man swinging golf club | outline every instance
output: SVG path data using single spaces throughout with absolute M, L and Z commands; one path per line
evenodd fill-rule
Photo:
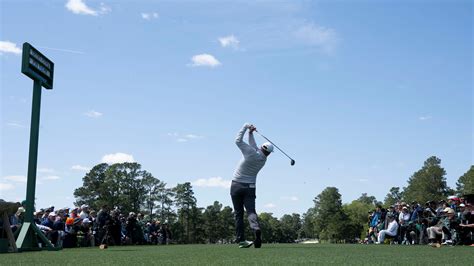
M 254 244 L 255 248 L 261 248 L 261 232 L 255 208 L 256 190 L 256 179 L 258 173 L 266 163 L 267 158 L 273 150 L 273 145 L 268 142 L 264 143 L 261 147 L 257 147 L 253 134 L 256 129 L 254 125 L 246 123 L 239 132 L 236 139 L 236 144 L 242 152 L 243 156 L 235 170 L 230 192 L 234 208 L 236 228 L 236 237 L 239 244 L 239 248 L 247 248 Z M 255 242 L 245 240 L 243 214 L 244 216 L 244 207 L 246 209 L 250 226 L 255 235 Z M 246 130 L 249 130 L 248 140 L 248 144 L 243 141 Z

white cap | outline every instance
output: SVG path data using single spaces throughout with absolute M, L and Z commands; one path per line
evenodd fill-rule
M 261 147 L 262 149 L 263 150 L 264 150 L 270 153 L 273 152 L 274 148 L 272 144 L 270 142 L 266 142 L 264 143 L 263 143 Z

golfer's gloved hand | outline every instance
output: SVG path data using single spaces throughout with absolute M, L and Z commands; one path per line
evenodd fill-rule
M 249 130 L 250 133 L 254 133 L 252 132 L 256 131 L 256 127 L 254 125 L 250 125 Z

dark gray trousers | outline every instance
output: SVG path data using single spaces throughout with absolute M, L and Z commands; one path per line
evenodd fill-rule
M 244 230 L 244 223 L 243 219 L 244 211 L 244 206 L 247 213 L 250 227 L 253 231 L 260 230 L 260 227 L 258 221 L 258 217 L 255 210 L 255 205 L 256 193 L 255 184 L 249 184 L 232 181 L 230 192 L 233 204 L 234 210 L 234 214 L 236 230 L 236 238 L 237 242 L 245 241 Z

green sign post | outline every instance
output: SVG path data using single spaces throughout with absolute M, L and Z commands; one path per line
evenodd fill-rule
M 35 224 L 33 215 L 35 196 L 37 165 L 39 131 L 40 117 L 41 97 L 42 87 L 49 89 L 53 88 L 54 63 L 28 43 L 23 43 L 22 66 L 22 73 L 23 73 L 34 80 L 30 134 L 28 169 L 25 213 L 24 222 L 20 230 L 16 243 L 17 247 L 22 251 L 33 250 L 41 250 L 38 244 L 38 237 L 45 245 L 43 248 L 50 250 L 57 250 Z

